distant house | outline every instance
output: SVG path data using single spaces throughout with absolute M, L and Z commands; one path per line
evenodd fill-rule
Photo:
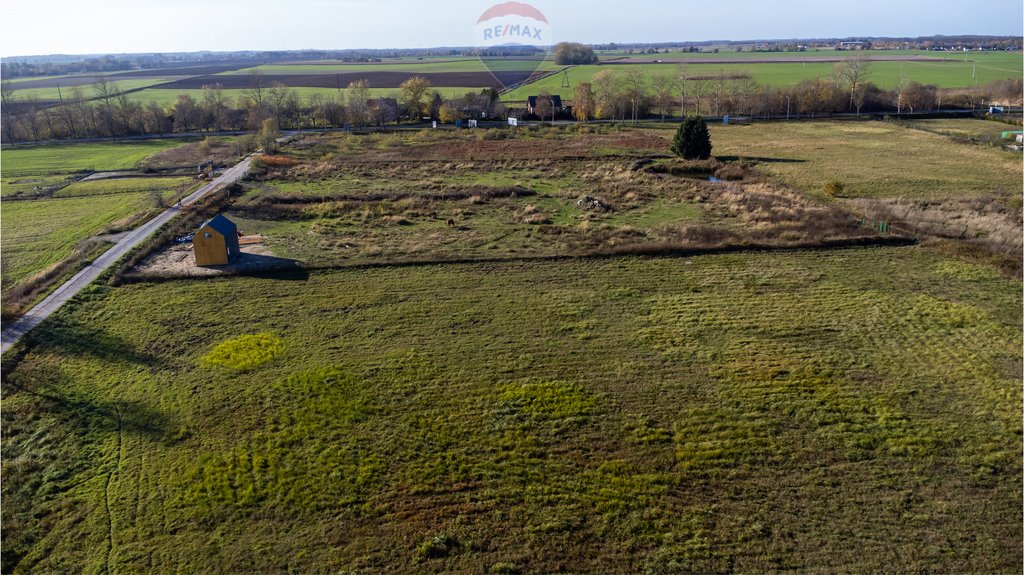
M 379 124 L 385 124 L 391 122 L 397 122 L 399 118 L 399 104 L 395 98 L 385 97 L 367 100 L 367 104 L 373 118 L 373 121 Z
M 563 110 L 563 104 L 560 95 L 550 95 L 555 114 L 561 113 Z M 527 112 L 530 114 L 535 114 L 535 109 L 539 96 L 529 96 L 527 102 Z
M 193 239 L 193 248 L 196 266 L 226 265 L 239 254 L 238 232 L 235 224 L 222 215 L 218 215 L 203 224 L 196 232 Z

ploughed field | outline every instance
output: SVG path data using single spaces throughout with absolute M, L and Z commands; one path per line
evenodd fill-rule
M 3 358 L 4 570 L 17 573 L 173 571 L 409 573 L 620 572 L 665 573 L 904 571 L 1016 573 L 1021 570 L 1021 305 L 1020 284 L 989 269 L 914 247 L 652 258 L 442 265 L 323 271 L 270 278 L 226 278 L 95 287 L 29 336 L 26 349 Z

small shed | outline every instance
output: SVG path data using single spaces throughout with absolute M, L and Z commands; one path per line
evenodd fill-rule
M 225 265 L 239 254 L 239 249 L 237 225 L 224 216 L 219 214 L 203 224 L 196 232 L 193 239 L 193 248 L 196 266 Z

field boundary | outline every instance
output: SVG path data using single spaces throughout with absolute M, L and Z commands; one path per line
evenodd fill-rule
M 610 250 L 595 250 L 577 254 L 482 258 L 464 257 L 420 259 L 402 259 L 336 264 L 318 264 L 308 265 L 298 261 L 296 267 L 287 269 L 248 270 L 205 276 L 176 274 L 158 275 L 124 273 L 119 276 L 119 284 L 140 283 L 161 283 L 169 281 L 221 279 L 227 277 L 286 277 L 306 274 L 312 271 L 359 270 L 364 269 L 420 267 L 443 265 L 458 265 L 572 261 L 603 260 L 627 257 L 646 257 L 679 258 L 736 253 L 784 253 L 788 252 L 888 247 L 907 247 L 919 244 L 917 237 L 895 236 L 865 236 L 787 244 L 755 243 L 731 243 L 718 246 L 692 247 L 659 244 L 626 246 Z

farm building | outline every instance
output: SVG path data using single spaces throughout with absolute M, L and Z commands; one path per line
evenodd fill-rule
M 196 232 L 193 239 L 193 249 L 196 266 L 227 265 L 239 252 L 238 234 L 237 227 L 234 223 L 222 215 L 218 215 L 203 224 Z

